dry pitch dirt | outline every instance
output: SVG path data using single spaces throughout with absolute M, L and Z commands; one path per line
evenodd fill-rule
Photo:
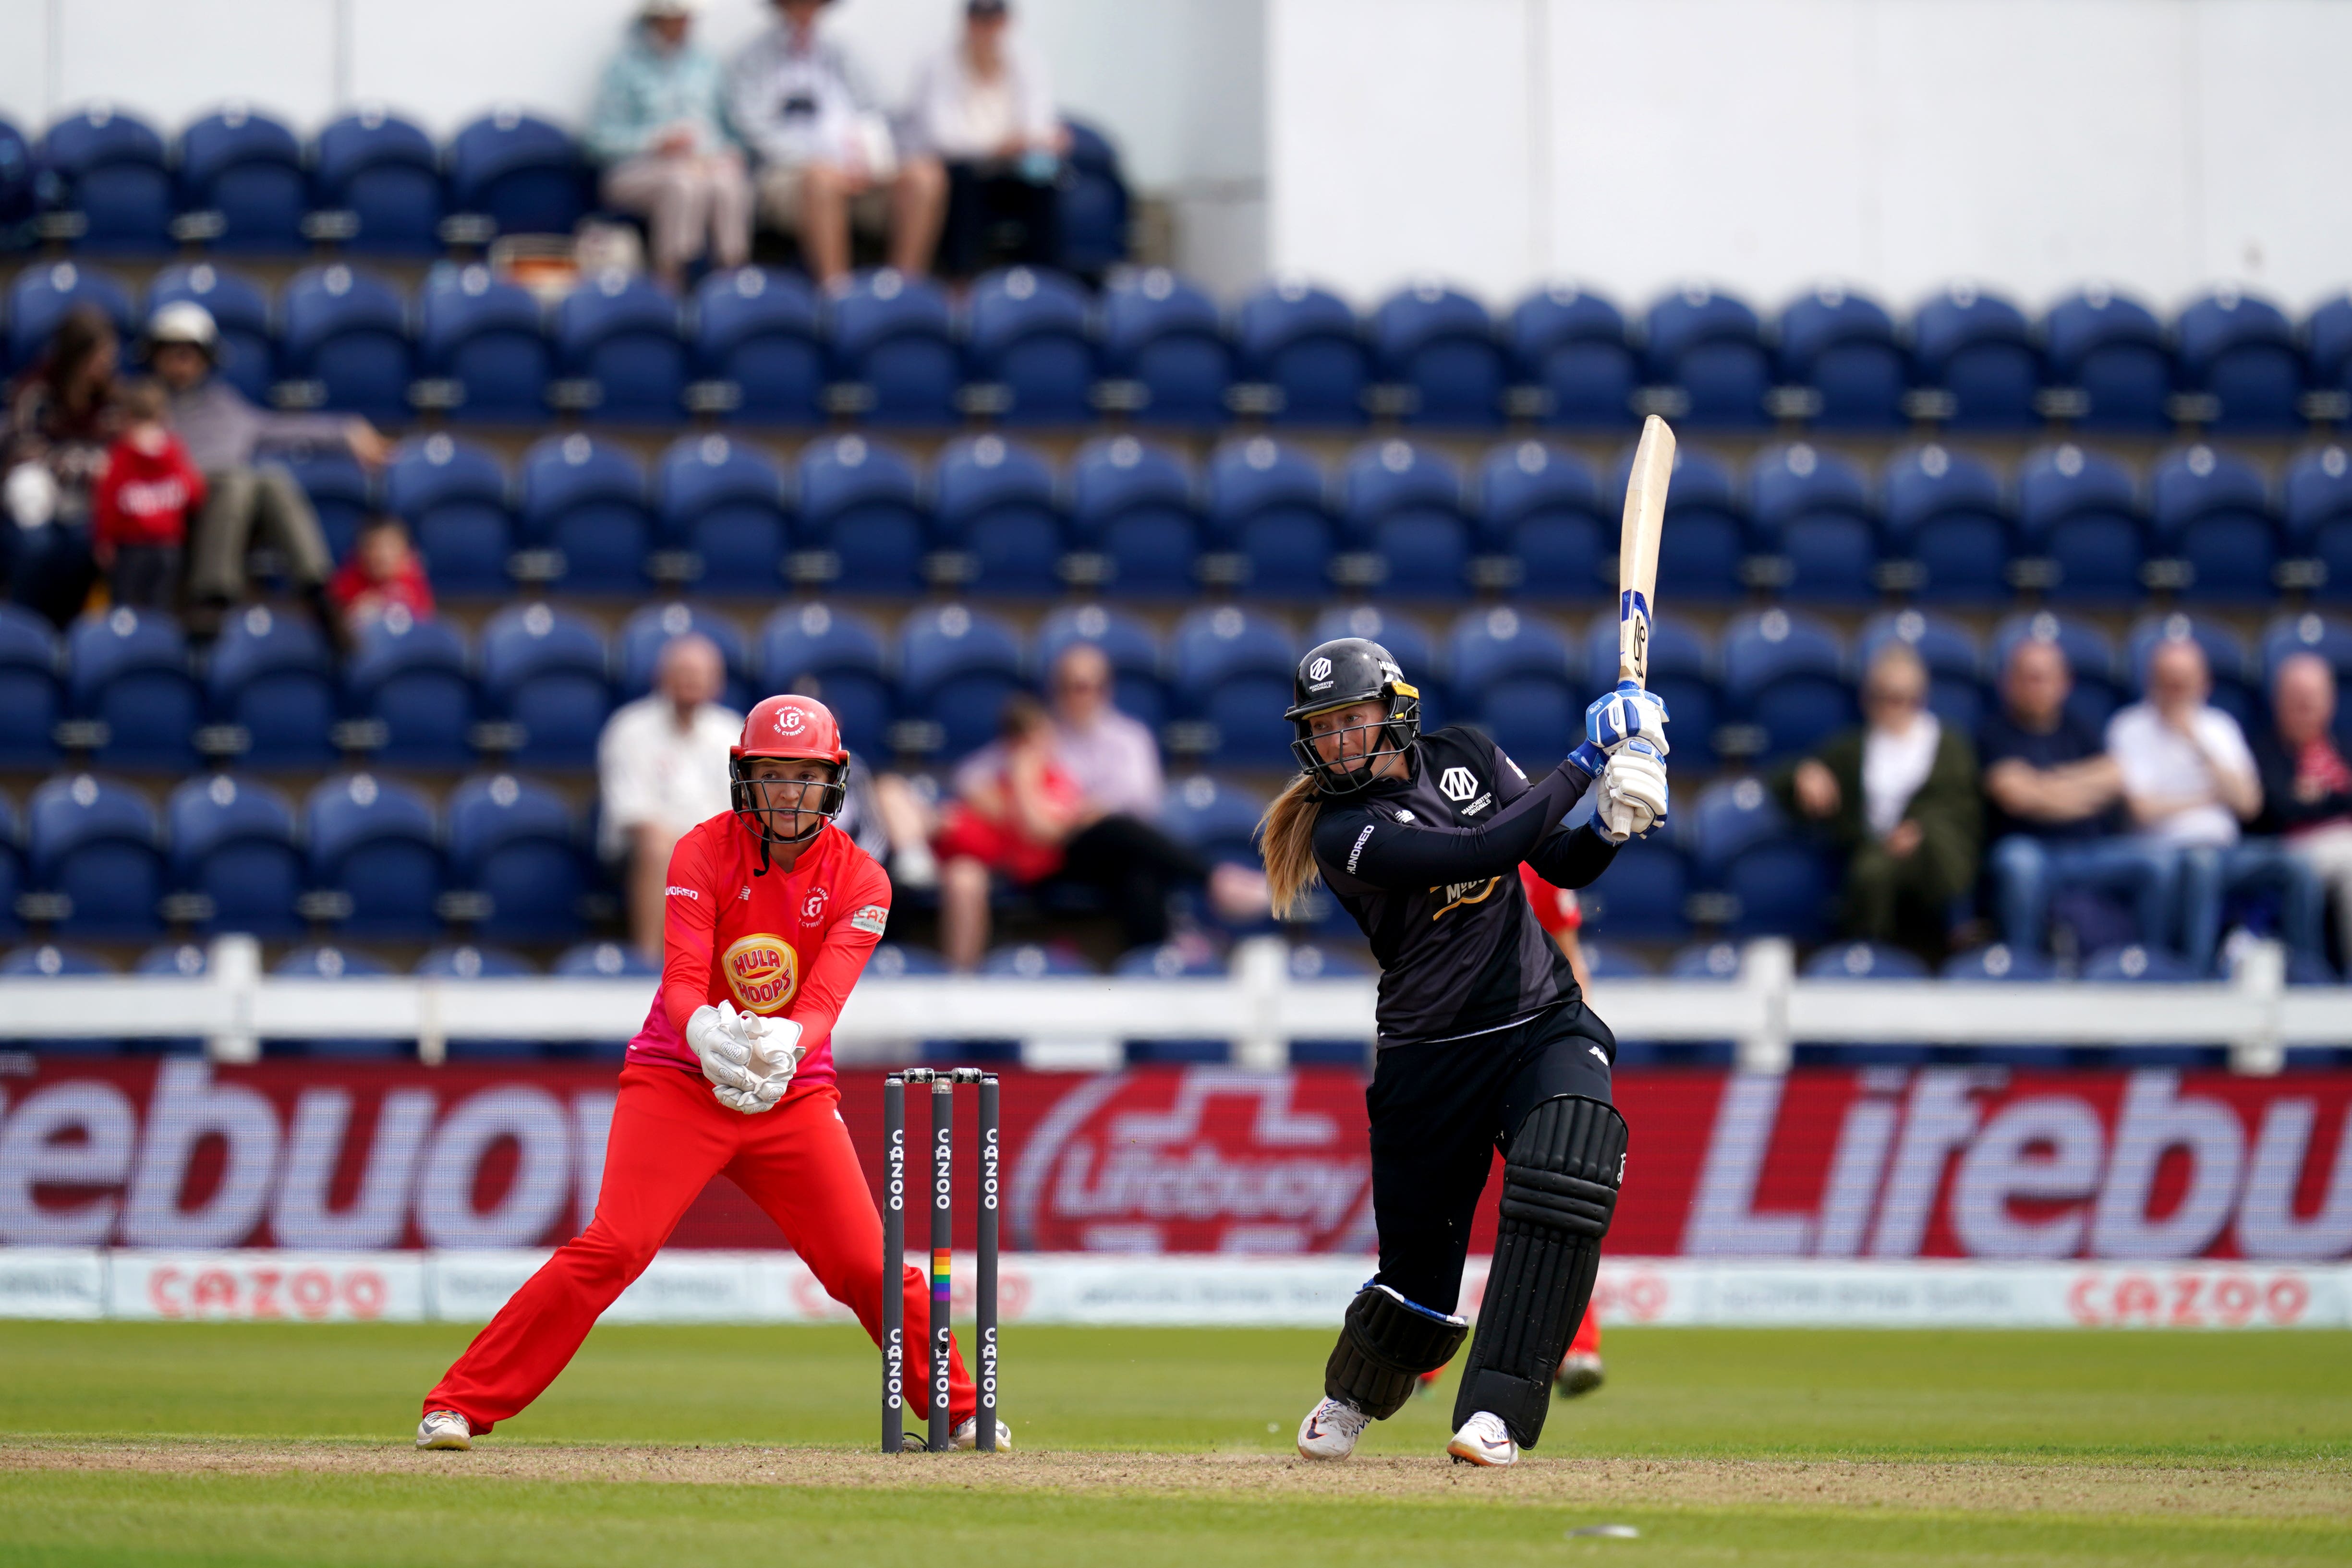
M 420 1452 L 404 1444 L 168 1439 L 18 1439 L 0 1455 L 0 1470 L 118 1470 L 175 1473 L 442 1476 L 535 1482 L 639 1482 L 873 1489 L 955 1488 L 1012 1492 L 1113 1492 L 1301 1498 L 1456 1498 L 1471 1490 L 1531 1503 L 1982 1511 L 2070 1516 L 2165 1516 L 2179 1518 L 2352 1519 L 2352 1461 L 2200 1467 L 1983 1461 L 1774 1461 L 1531 1458 L 1510 1470 L 1481 1470 L 1429 1458 L 1364 1458 L 1332 1466 L 1262 1454 L 1029 1453 L 887 1457 L 879 1454 L 793 1448 L 487 1445 L 471 1452 Z

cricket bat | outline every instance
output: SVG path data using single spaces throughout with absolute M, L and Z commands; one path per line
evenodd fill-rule
M 1675 454 L 1676 439 L 1664 420 L 1654 414 L 1647 417 L 1635 453 L 1624 498 L 1620 547 L 1620 681 L 1645 688 L 1652 613 L 1664 513 Z

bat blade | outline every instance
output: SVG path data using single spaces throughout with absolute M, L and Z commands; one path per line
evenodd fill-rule
M 1620 566 L 1620 680 L 1645 686 L 1657 565 L 1665 502 L 1675 455 L 1675 437 L 1664 420 L 1654 414 L 1646 418 L 1629 476 L 1621 527 Z

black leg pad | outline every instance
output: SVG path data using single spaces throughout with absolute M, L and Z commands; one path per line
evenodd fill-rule
M 1627 1139 L 1626 1124 L 1610 1104 L 1579 1096 L 1563 1096 L 1541 1103 L 1523 1122 L 1507 1147 L 1497 1241 L 1453 1419 L 1457 1428 L 1481 1409 L 1499 1416 L 1522 1448 L 1537 1445 L 1548 1409 L 1552 1376 L 1589 1303 L 1600 1256 L 1622 1178 Z
M 1387 1287 L 1370 1282 L 1352 1300 L 1326 1369 L 1327 1396 L 1348 1402 L 1375 1418 L 1386 1419 L 1406 1402 L 1421 1375 L 1446 1364 L 1468 1333 L 1467 1320 L 1419 1307 Z

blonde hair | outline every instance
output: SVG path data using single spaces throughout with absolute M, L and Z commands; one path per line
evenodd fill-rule
M 1312 776 L 1301 773 L 1272 801 L 1259 825 L 1258 839 L 1266 873 L 1272 911 L 1278 919 L 1290 919 L 1304 894 L 1320 878 L 1313 850 L 1313 832 L 1322 801 Z

